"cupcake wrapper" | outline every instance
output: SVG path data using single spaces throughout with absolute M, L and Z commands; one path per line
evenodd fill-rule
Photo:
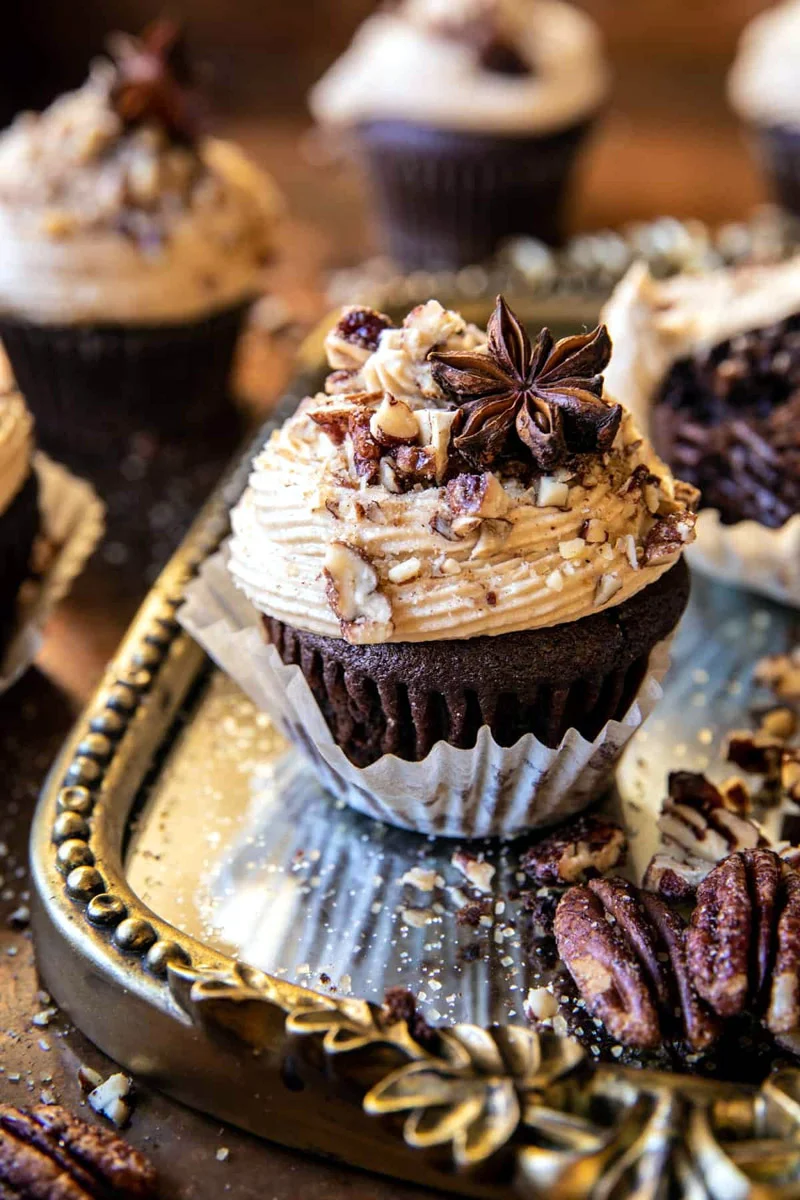
M 104 508 L 91 486 L 39 452 L 35 455 L 34 465 L 39 481 L 40 531 L 52 546 L 52 556 L 41 578 L 25 582 L 16 615 L 16 627 L 0 663 L 0 693 L 8 689 L 32 663 L 40 646 L 44 626 L 54 607 L 66 594 L 101 538 L 104 527 Z
M 447 270 L 486 260 L 503 239 L 527 233 L 555 246 L 563 240 L 563 217 L 565 197 L 576 156 L 592 122 L 586 121 L 557 133 L 535 137 L 484 136 L 445 131 L 389 120 L 362 124 L 358 133 L 374 186 L 378 208 L 391 255 L 404 269 Z
M 756 155 L 760 162 L 776 201 L 784 208 L 793 213 L 800 214 L 800 132 L 781 126 L 761 126 L 752 132 Z
M 556 749 L 549 748 L 528 733 L 511 747 L 499 747 L 486 726 L 480 729 L 475 747 L 466 751 L 440 741 L 422 761 L 410 762 L 388 754 L 366 768 L 354 767 L 334 740 L 300 668 L 283 664 L 276 649 L 265 642 L 257 612 L 234 587 L 221 552 L 207 561 L 186 594 L 186 601 L 179 614 L 180 622 L 253 701 L 315 762 L 319 775 L 330 792 L 367 816 L 422 833 L 448 837 L 512 836 L 527 829 L 554 823 L 585 808 L 607 788 L 614 766 L 628 740 L 663 694 L 660 685 L 669 663 L 668 642 L 660 643 L 652 652 L 648 669 L 637 695 L 623 721 L 609 721 L 591 743 L 571 728 Z
M 146 327 L 111 325 L 42 326 L 8 317 L 0 317 L 0 334 L 18 384 L 36 418 L 38 442 L 43 449 L 69 459 L 74 455 L 80 463 L 87 454 L 118 454 L 120 440 L 142 431 L 181 438 L 231 414 L 228 383 L 234 352 L 249 305 L 238 305 L 206 319 L 187 324 Z

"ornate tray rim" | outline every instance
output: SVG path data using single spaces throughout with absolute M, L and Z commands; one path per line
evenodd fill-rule
M 759 1088 L 597 1063 L 572 1041 L 525 1026 L 457 1026 L 439 1030 L 439 1045 L 431 1049 L 416 1043 L 405 1021 L 389 1020 L 379 1007 L 362 999 L 328 997 L 249 967 L 180 932 L 149 910 L 127 884 L 123 864 L 125 829 L 137 792 L 178 710 L 205 666 L 205 655 L 174 619 L 186 584 L 227 533 L 230 502 L 242 487 L 253 448 L 211 498 L 151 591 L 48 776 L 30 835 L 35 937 L 39 967 L 47 988 L 87 1036 L 118 1062 L 184 1102 L 267 1138 L 388 1175 L 474 1196 L 660 1196 L 666 1174 L 681 1195 L 766 1198 L 800 1195 L 800 1070 L 782 1069 Z M 298 391 L 319 363 L 322 326 L 301 347 Z M 261 432 L 255 446 L 299 399 L 294 390 Z

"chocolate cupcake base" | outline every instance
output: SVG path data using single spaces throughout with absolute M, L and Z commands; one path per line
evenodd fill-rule
M 2 658 L 13 633 L 16 621 L 18 593 L 29 572 L 33 544 L 39 530 L 39 487 L 37 474 L 32 470 L 23 486 L 0 518 L 0 658 Z
M 562 241 L 565 198 L 576 156 L 593 122 L 587 120 L 557 133 L 535 136 L 485 136 L 425 127 L 398 120 L 367 122 L 358 131 L 373 182 L 378 208 L 391 255 L 403 269 L 449 270 L 485 260 L 503 240 L 515 235 L 531 235 L 555 246 Z
M 111 324 L 49 326 L 0 316 L 0 334 L 19 386 L 35 416 L 39 446 L 68 464 L 82 466 L 92 453 L 101 456 L 119 452 L 120 445 L 139 432 L 175 439 L 193 436 L 232 414 L 228 384 L 235 348 L 250 304 L 241 304 L 192 323 L 148 327 Z
M 411 762 L 424 759 L 439 740 L 465 750 L 475 746 L 480 728 L 487 726 L 499 747 L 511 747 L 528 732 L 546 747 L 557 748 L 571 728 L 591 743 L 609 721 L 622 719 L 632 704 L 646 672 L 652 649 L 675 629 L 689 598 L 689 571 L 682 560 L 656 582 L 621 605 L 564 626 L 463 640 L 354 646 L 338 639 L 307 633 L 265 616 L 266 634 L 286 665 L 299 665 L 335 741 L 355 767 L 366 767 L 388 753 Z

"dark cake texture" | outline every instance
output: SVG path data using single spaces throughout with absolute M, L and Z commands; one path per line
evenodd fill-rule
M 752 519 L 770 528 L 778 528 L 800 510 L 800 312 L 778 323 L 731 338 L 674 365 L 662 385 L 653 410 L 653 439 L 656 449 L 677 475 L 701 490 L 703 506 L 719 510 L 723 524 Z
M 459 640 L 353 646 L 344 640 L 307 633 L 265 616 L 265 631 L 286 664 L 299 664 L 336 741 L 356 766 L 365 767 L 387 753 L 412 761 L 423 759 L 440 739 L 460 748 L 474 747 L 479 729 L 488 724 L 498 745 L 511 746 L 529 731 L 549 747 L 557 747 L 570 727 L 592 741 L 608 721 L 624 717 L 644 677 L 652 648 L 673 631 L 689 599 L 689 571 L 682 559 L 655 582 L 622 604 L 562 626 Z

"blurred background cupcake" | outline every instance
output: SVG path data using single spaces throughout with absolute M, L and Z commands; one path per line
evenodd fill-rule
M 177 437 L 226 413 L 227 380 L 242 321 L 260 289 L 262 267 L 272 252 L 279 204 L 273 185 L 234 145 L 199 133 L 197 106 L 176 26 L 160 21 L 138 39 L 117 35 L 112 42 L 113 60 L 96 63 L 83 87 L 59 98 L 40 115 L 22 114 L 0 139 L 0 332 L 15 374 L 35 414 L 42 446 L 62 457 L 93 450 L 106 455 L 116 439 L 144 429 Z
M 11 389 L 0 394 L 0 662 L 2 660 L 15 624 L 19 591 L 29 573 L 35 539 L 39 531 L 39 481 L 33 467 L 33 421 L 19 392 Z
M 761 13 L 747 25 L 742 35 L 737 56 L 728 81 L 729 96 L 732 104 L 752 134 L 754 147 L 776 200 L 790 212 L 800 215 L 800 47 L 800 1 L 790 0 Z
M 691 562 L 719 577 L 800 606 L 800 256 L 780 264 L 713 271 L 702 276 L 682 275 L 663 281 L 654 280 L 643 264 L 635 264 L 617 287 L 603 313 L 615 346 L 607 372 L 608 390 L 634 413 L 642 429 L 650 432 L 656 448 L 676 473 L 698 488 L 702 496 L 695 545 L 687 550 Z
M 484 260 L 505 237 L 527 233 L 553 244 L 562 239 L 565 198 L 577 153 L 600 109 L 608 90 L 608 74 L 595 25 L 585 14 L 561 0 L 404 0 L 367 18 L 348 49 L 311 92 L 311 109 L 320 123 L 351 129 L 368 164 L 388 248 L 403 268 L 446 269 Z

